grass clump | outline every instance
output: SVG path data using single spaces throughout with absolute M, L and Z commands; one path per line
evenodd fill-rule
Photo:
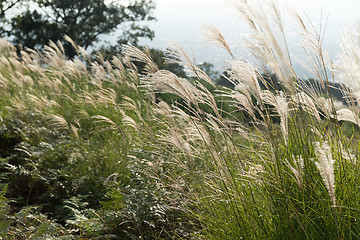
M 269 2 L 247 1 L 239 0 L 235 5 L 252 31 L 251 39 L 245 41 L 257 61 L 253 64 L 236 57 L 220 31 L 212 26 L 208 27 L 208 38 L 228 51 L 231 59 L 225 77 L 233 88 L 217 86 L 184 49 L 177 45 L 167 50 L 165 62 L 181 64 L 192 74 L 191 79 L 180 77 L 171 72 L 158 68 L 148 51 L 142 51 L 131 46 L 124 46 L 124 56 L 105 61 L 100 54 L 94 61 L 77 45 L 78 56 L 71 60 L 64 58 L 61 43 L 50 43 L 42 54 L 31 50 L 21 52 L 19 58 L 14 48 L 5 41 L 0 41 L 0 91 L 3 96 L 0 101 L 0 155 L 1 179 L 0 212 L 8 216 L 0 218 L 1 236 L 10 239 L 37 239 L 49 237 L 65 239 L 269 239 L 356 239 L 360 237 L 359 216 L 359 151 L 358 67 L 357 35 L 349 31 L 345 34 L 343 60 L 339 65 L 327 58 L 322 46 L 322 34 L 310 24 L 306 24 L 294 10 L 290 10 L 304 38 L 304 50 L 309 62 L 308 69 L 314 80 L 302 80 L 296 74 L 286 42 L 284 23 L 276 5 Z M 346 106 L 334 100 L 334 78 L 351 80 L 352 85 L 340 84 Z M 144 72 L 139 75 L 133 62 L 140 63 Z
M 347 105 L 338 104 L 333 97 L 331 89 L 336 76 L 346 76 L 356 82 L 355 73 L 348 74 L 357 67 L 342 64 L 336 65 L 327 57 L 322 47 L 322 28 L 319 33 L 312 25 L 307 25 L 295 11 L 291 10 L 304 38 L 304 50 L 309 62 L 308 70 L 316 80 L 315 85 L 310 85 L 296 75 L 286 42 L 284 25 L 277 6 L 269 2 L 262 4 L 257 1 L 236 1 L 236 6 L 252 31 L 251 39 L 246 41 L 260 68 L 235 57 L 220 31 L 209 26 L 209 40 L 214 41 L 228 51 L 232 58 L 227 77 L 235 89 L 217 88 L 214 96 L 204 84 L 211 82 L 204 72 L 198 69 L 192 58 L 179 45 L 169 50 L 173 60 L 184 65 L 198 79 L 191 82 L 165 71 L 153 71 L 142 78 L 142 84 L 149 96 L 159 93 L 173 94 L 182 99 L 171 106 L 154 98 L 153 104 L 157 110 L 156 121 L 163 127 L 158 134 L 157 146 L 164 160 L 159 167 L 170 166 L 170 171 L 158 173 L 157 178 L 161 179 L 165 187 L 176 193 L 184 210 L 194 217 L 201 227 L 196 237 L 207 239 L 347 239 L 359 237 L 359 229 L 356 222 L 359 217 L 356 186 L 357 173 L 352 170 L 358 168 L 358 111 L 355 83 L 351 87 L 343 85 L 341 89 Z M 346 47 L 344 58 L 354 64 L 357 48 Z M 218 104 L 219 99 L 234 108 L 230 112 Z M 279 89 L 269 82 L 273 73 L 277 78 Z M 236 112 L 242 112 L 245 118 L 238 118 Z
M 94 238 L 111 239 L 125 238 L 130 239 L 172 236 L 174 231 L 170 226 L 166 215 L 177 214 L 174 210 L 166 210 L 166 214 L 155 209 L 169 209 L 167 201 L 162 198 L 162 191 L 157 189 L 154 180 L 142 172 L 148 165 L 141 159 L 150 157 L 153 147 L 146 141 L 152 135 L 144 134 L 152 131 L 151 120 L 145 121 L 152 112 L 147 99 L 139 90 L 139 78 L 135 67 L 131 64 L 125 66 L 120 58 L 114 57 L 111 62 L 105 61 L 99 55 L 96 61 L 91 59 L 84 52 L 72 60 L 67 60 L 61 51 L 62 47 L 60 43 L 51 43 L 42 54 L 31 50 L 21 52 L 20 57 L 16 55 L 15 49 L 2 39 L 1 77 L 0 90 L 2 96 L 0 107 L 0 140 L 1 184 L 8 186 L 0 209 L 8 216 L 8 224 L 2 230 L 2 236 L 7 239 L 38 239 L 51 237 L 62 239 Z M 51 230 L 38 232 L 39 228 L 47 229 L 47 225 L 55 227 Z M 16 218 L 20 212 L 22 217 Z M 114 208 L 108 206 L 119 206 Z

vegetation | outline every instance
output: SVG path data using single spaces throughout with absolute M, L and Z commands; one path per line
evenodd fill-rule
M 115 1 L 94 0 L 66 1 L 41 0 L 28 1 L 26 10 L 19 11 L 22 13 L 11 14 L 12 17 L 5 16 L 5 11 L 14 6 L 20 1 L 2 1 L 0 8 L 4 14 L 0 15 L 10 27 L 7 34 L 15 44 L 20 44 L 25 47 L 41 49 L 44 45 L 48 44 L 49 40 L 55 42 L 64 38 L 64 34 L 68 36 L 82 48 L 87 49 L 99 41 L 100 37 L 113 32 L 121 26 L 122 32 L 119 38 L 120 43 L 136 44 L 141 37 L 153 39 L 154 33 L 142 22 L 154 20 L 151 12 L 155 7 L 154 3 L 150 0 L 122 1 L 120 4 Z M 68 57 L 72 58 L 76 55 L 76 51 L 72 48 L 70 44 L 63 42 L 65 52 Z
M 5 17 L 5 13 L 15 6 L 17 4 L 21 2 L 23 0 L 11 0 L 9 1 L 1 1 L 0 4 L 0 19 L 3 19 Z
M 225 77 L 234 88 L 218 87 L 183 48 L 176 46 L 168 49 L 164 55 L 166 62 L 179 64 L 192 73 L 191 79 L 180 77 L 169 70 L 160 70 L 148 51 L 129 46 L 123 46 L 123 58 L 114 57 L 108 62 L 99 53 L 95 61 L 69 38 L 65 38 L 77 51 L 76 58 L 66 59 L 61 41 L 51 42 L 42 53 L 31 50 L 16 52 L 15 48 L 5 40 L 0 41 L 0 205 L 0 238 L 5 239 L 305 239 L 356 239 L 360 238 L 359 143 L 359 112 L 358 105 L 360 49 L 358 45 L 359 27 L 344 36 L 342 63 L 334 64 L 326 58 L 321 44 L 323 33 L 306 24 L 295 11 L 291 11 L 304 39 L 304 49 L 309 59 L 309 69 L 316 81 L 299 79 L 292 67 L 292 62 L 286 47 L 285 29 L 277 7 L 271 4 L 268 9 L 260 8 L 256 1 L 242 1 L 236 5 L 253 32 L 253 39 L 247 43 L 262 69 L 235 57 L 220 31 L 209 26 L 208 38 L 227 50 L 233 59 Z M 346 105 L 334 99 L 334 77 L 352 85 L 338 84 Z M 136 71 L 141 62 L 141 75 Z M 276 76 L 276 86 L 271 75 Z

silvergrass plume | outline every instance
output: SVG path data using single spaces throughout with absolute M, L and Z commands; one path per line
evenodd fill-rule
M 291 161 L 287 159 L 286 158 L 285 164 L 288 166 L 292 173 L 299 186 L 301 192 L 302 190 L 303 192 L 303 184 L 304 166 L 304 160 L 302 156 L 300 155 L 294 156 L 296 155 L 292 155 L 291 157 Z
M 237 0 L 234 4 L 241 16 L 252 32 L 246 43 L 251 52 L 258 61 L 261 66 L 264 66 L 264 72 L 266 72 L 266 68 L 269 68 L 279 79 L 282 84 L 291 94 L 295 89 L 294 81 L 297 77 L 292 65 L 290 55 L 285 37 L 285 31 L 278 7 L 270 1 L 255 1 Z
M 131 45 L 123 45 L 123 51 L 124 57 L 123 62 L 127 63 L 135 61 L 140 62 L 145 64 L 145 65 L 144 69 L 146 74 L 152 73 L 156 73 L 159 69 L 150 55 L 149 51 L 142 51 L 135 47 Z
M 335 160 L 332 155 L 331 150 L 331 146 L 330 148 L 329 143 L 324 141 L 325 142 L 319 143 L 321 142 L 314 142 L 315 148 L 315 152 L 317 159 L 315 162 L 316 165 L 324 182 L 329 195 L 332 202 L 333 207 L 334 206 L 336 205 L 335 186 L 335 177 L 334 168 Z
M 211 25 L 206 25 L 202 28 L 204 28 L 204 31 L 202 35 L 203 39 L 207 42 L 209 42 L 217 45 L 223 48 L 230 54 L 233 59 L 235 59 L 235 57 L 231 50 L 227 41 L 224 36 L 215 26 Z

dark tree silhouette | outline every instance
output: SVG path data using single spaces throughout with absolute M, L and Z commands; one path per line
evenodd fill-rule
M 11 9 L 20 4 L 20 3 L 26 1 L 24 0 L 0 0 L 0 21 L 1 25 L 0 30 L 0 37 L 4 37 L 4 35 L 6 32 L 4 28 L 4 23 L 6 23 L 6 13 Z
M 125 4 L 121 4 L 114 2 L 108 3 L 104 0 L 36 0 L 32 2 L 38 5 L 37 10 L 27 10 L 16 16 L 10 21 L 11 29 L 7 34 L 13 38 L 14 43 L 21 44 L 26 47 L 35 48 L 40 48 L 50 40 L 54 41 L 61 40 L 65 34 L 80 46 L 86 49 L 99 41 L 99 36 L 103 34 L 108 34 L 113 32 L 118 29 L 120 25 L 124 27 L 120 38 L 124 41 L 137 41 L 137 37 L 143 37 L 152 38 L 154 34 L 148 27 L 141 24 L 142 21 L 154 20 L 151 12 L 155 6 L 152 0 L 130 0 Z M 76 53 L 69 44 L 65 46 L 67 54 L 71 59 Z
M 24 0 L 6 0 L 8 1 L 1 0 L 0 3 L 0 18 L 4 18 L 5 17 L 5 13 L 19 3 L 23 1 Z

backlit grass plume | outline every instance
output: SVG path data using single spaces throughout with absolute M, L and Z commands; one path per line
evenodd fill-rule
M 252 64 L 234 55 L 229 45 L 219 30 L 208 25 L 205 37 L 207 41 L 215 42 L 229 53 L 232 59 L 228 61 L 225 78 L 233 85 L 233 89 L 215 86 L 207 87 L 203 83 L 210 81 L 198 71 L 193 57 L 177 45 L 167 50 L 170 60 L 183 65 L 195 77 L 190 81 L 178 78 L 174 74 L 161 70 L 142 77 L 142 83 L 146 92 L 158 94 L 154 101 L 156 112 L 154 119 L 162 127 L 158 135 L 160 142 L 157 147 L 174 171 L 157 175 L 157 179 L 163 179 L 163 185 L 177 192 L 179 198 L 186 198 L 196 210 L 184 203 L 183 208 L 204 224 L 203 238 L 208 239 L 233 239 L 238 238 L 261 239 L 288 239 L 340 238 L 360 235 L 360 229 L 344 218 L 344 213 L 359 216 L 356 210 L 349 210 L 360 207 L 352 200 L 351 189 L 347 186 L 355 184 L 354 171 L 346 171 L 354 162 L 343 156 L 342 146 L 356 147 L 358 127 L 358 112 L 354 104 L 347 107 L 334 98 L 331 82 L 335 79 L 335 66 L 322 47 L 322 27 L 318 32 L 311 23 L 307 24 L 293 8 L 289 12 L 299 26 L 299 35 L 304 38 L 302 45 L 305 55 L 309 60 L 307 68 L 316 80 L 299 79 L 293 67 L 294 62 L 288 49 L 286 35 L 287 29 L 277 5 L 269 1 L 246 1 L 238 0 L 235 5 L 252 32 L 245 41 L 256 62 Z M 163 93 L 176 95 L 177 101 L 165 104 L 162 98 Z M 339 90 L 347 97 L 353 93 L 342 86 Z M 174 187 L 174 182 L 186 184 L 184 188 Z M 330 196 L 330 202 L 324 201 L 324 191 Z M 345 232 L 342 226 L 355 232 Z M 337 163 L 344 167 L 335 168 Z M 175 171 L 177 165 L 182 171 Z M 319 182 L 324 181 L 325 188 Z
M 65 40 L 74 46 L 77 56 L 72 60 L 67 59 L 61 42 L 50 42 L 43 52 L 26 49 L 17 54 L 15 48 L 6 41 L 0 40 L 0 139 L 4 144 L 14 143 L 5 150 L 0 146 L 1 179 L 8 179 L 9 196 L 16 203 L 11 211 L 23 208 L 18 214 L 3 208 L 6 213 L 18 215 L 34 204 L 43 204 L 36 211 L 65 225 L 56 234 L 84 238 L 98 238 L 152 239 L 360 239 L 360 193 L 357 189 L 360 181 L 359 148 L 359 65 L 358 29 L 345 31 L 341 63 L 333 63 L 323 48 L 323 26 L 318 30 L 291 8 L 289 12 L 299 27 L 298 32 L 303 39 L 301 46 L 308 61 L 307 68 L 312 79 L 300 79 L 293 66 L 294 60 L 287 45 L 287 25 L 277 5 L 270 1 L 238 0 L 233 3 L 252 33 L 244 40 L 253 59 L 245 60 L 237 56 L 220 31 L 213 26 L 208 26 L 206 33 L 207 41 L 214 42 L 230 54 L 223 77 L 230 82 L 230 87 L 221 86 L 198 66 L 193 55 L 177 44 L 166 50 L 166 62 L 181 64 L 188 73 L 188 77 L 179 77 L 175 73 L 159 68 L 148 50 L 140 50 L 132 46 L 123 46 L 123 55 L 107 60 L 99 53 L 92 57 L 66 36 Z M 14 217 L 6 228 L 8 236 L 15 238 L 13 225 L 20 228 L 40 221 L 19 221 Z M 22 231 L 26 239 L 37 229 L 37 225 Z M 144 63 L 144 71 L 139 75 L 135 63 Z M 334 79 L 352 81 L 347 84 L 335 84 Z M 337 99 L 334 92 L 343 94 Z
M 319 171 L 327 189 L 331 200 L 334 207 L 336 203 L 335 188 L 335 180 L 334 167 L 335 161 L 332 156 L 331 149 L 327 142 L 322 142 L 324 143 L 315 142 L 315 152 L 317 159 L 315 163 Z

